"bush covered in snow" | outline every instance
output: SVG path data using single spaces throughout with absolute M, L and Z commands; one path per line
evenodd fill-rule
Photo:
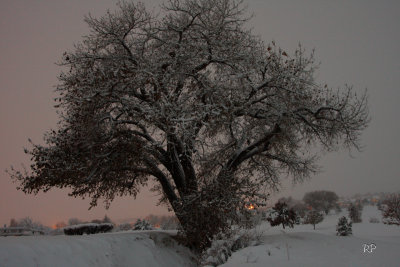
M 148 221 L 144 220 L 138 219 L 136 223 L 134 224 L 133 229 L 134 230 L 152 230 L 154 229 L 150 223 Z
M 230 236 L 224 235 L 226 234 L 221 234 L 215 237 L 211 244 L 211 247 L 204 252 L 201 257 L 201 266 L 217 266 L 225 263 L 232 253 L 240 249 L 250 246 L 254 246 L 259 245 L 263 242 L 261 242 L 262 233 L 254 229 L 249 230 L 245 230 L 237 233 Z
M 348 219 L 344 216 L 340 218 L 339 217 L 338 225 L 337 223 L 336 230 L 337 231 L 336 235 L 341 236 L 345 236 L 352 235 L 352 222 L 347 220 Z
M 381 208 L 383 219 L 384 217 L 383 222 L 386 224 L 391 224 L 400 225 L 400 194 L 393 194 L 388 197 L 383 201 L 383 206 L 382 204 Z
M 371 217 L 369 220 L 370 223 L 379 223 L 380 222 L 378 218 L 374 217 Z
M 89 223 L 85 224 L 80 224 L 69 226 L 64 228 L 64 234 L 67 235 L 76 235 L 89 234 L 93 234 L 109 232 L 114 228 L 113 224 L 109 223 L 103 223 L 99 224 L 93 223 Z

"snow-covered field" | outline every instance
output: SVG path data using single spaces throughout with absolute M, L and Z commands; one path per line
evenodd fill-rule
M 244 266 L 259 267 L 272 266 L 276 267 L 285 266 L 318 267 L 341 266 L 364 267 L 377 267 L 381 266 L 390 267 L 400 267 L 400 227 L 393 225 L 386 225 L 382 223 L 369 223 L 369 218 L 374 217 L 381 219 L 380 213 L 376 207 L 369 206 L 365 206 L 362 215 L 362 223 L 353 224 L 353 235 L 345 237 L 336 236 L 336 226 L 339 216 L 347 215 L 347 211 L 337 215 L 328 215 L 322 223 L 316 225 L 316 230 L 313 230 L 313 225 L 299 225 L 292 229 L 286 229 L 283 231 L 282 227 L 271 227 L 266 224 L 259 226 L 259 230 L 264 232 L 262 239 L 263 245 L 248 247 L 234 253 L 223 266 Z M 376 247 L 372 252 L 364 251 L 364 244 L 369 245 L 373 243 Z M 368 249 L 371 251 L 371 245 Z
M 363 223 L 353 224 L 353 236 L 345 237 L 339 237 L 335 235 L 335 228 L 339 216 L 347 215 L 347 211 L 337 215 L 329 215 L 313 230 L 312 225 L 299 225 L 292 229 L 286 229 L 282 232 L 282 227 L 270 227 L 266 222 L 256 228 L 262 233 L 262 244 L 245 248 L 234 253 L 223 266 L 275 266 L 301 266 L 307 267 L 350 266 L 354 267 L 383 266 L 387 267 L 400 266 L 400 227 L 393 225 L 385 225 L 381 223 L 368 223 L 371 217 L 381 218 L 380 213 L 375 207 L 365 206 L 363 212 Z M 17 266 L 137 266 L 193 266 L 192 255 L 187 249 L 178 245 L 171 237 L 172 231 L 132 231 L 128 232 L 75 236 L 39 236 L 17 237 L 0 237 L 0 267 Z M 364 252 L 364 244 L 373 244 L 377 247 L 371 252 Z

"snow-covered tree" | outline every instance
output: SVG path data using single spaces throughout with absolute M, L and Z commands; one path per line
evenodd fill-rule
M 18 225 L 19 227 L 32 228 L 37 228 L 35 227 L 39 224 L 37 223 L 35 223 L 32 218 L 28 217 L 25 217 L 23 218 L 18 221 Z
M 133 228 L 133 230 L 153 230 L 153 228 L 151 224 L 147 221 L 143 219 L 144 220 L 138 219 L 134 225 Z
M 11 177 L 19 183 L 19 188 L 27 193 L 35 193 L 57 187 L 71 189 L 70 196 L 91 197 L 93 207 L 103 197 L 107 206 L 116 196 L 129 195 L 136 196 L 142 186 L 151 180 L 155 190 L 161 192 L 161 202 L 165 203 L 175 212 L 190 246 L 199 250 L 206 248 L 216 233 L 229 231 L 247 202 L 259 205 L 267 199 L 269 191 L 278 188 L 281 174 L 290 174 L 298 182 L 316 171 L 316 156 L 310 153 L 317 143 L 328 151 L 341 147 L 358 149 L 360 134 L 369 122 L 366 94 L 356 95 L 351 85 L 337 90 L 317 83 L 314 79 L 316 66 L 313 53 L 307 54 L 301 46 L 292 53 L 284 51 L 274 43 L 266 44 L 250 30 L 247 24 L 248 18 L 241 2 L 236 0 L 168 0 L 159 15 L 148 12 L 142 3 L 119 2 L 119 9 L 100 18 L 85 17 L 91 31 L 72 51 L 65 53 L 60 64 L 66 70 L 60 74 L 56 101 L 60 119 L 58 128 L 45 134 L 45 145 L 35 144 L 25 152 L 32 158 L 31 172 L 10 169 Z
M 30 217 L 25 217 L 23 218 L 22 218 L 17 221 L 14 220 L 16 219 L 12 219 L 10 222 L 10 227 L 20 227 L 35 230 L 45 230 L 47 233 L 49 229 L 49 227 L 43 225 L 42 223 L 33 221 L 34 220 Z
M 383 202 L 383 204 L 381 210 L 382 210 L 383 222 L 386 224 L 393 224 L 400 225 L 400 194 L 395 194 L 388 196 Z
M 327 191 L 321 190 L 319 191 L 315 191 L 306 193 L 303 198 L 303 201 L 314 209 L 325 212 L 325 214 L 328 214 L 331 209 L 337 207 L 338 196 L 334 192 L 330 191 Z
M 283 229 L 285 229 L 285 225 L 286 226 L 293 228 L 295 223 L 299 220 L 296 213 L 293 209 L 288 207 L 288 205 L 284 202 L 280 202 L 278 201 L 272 209 L 270 216 L 266 219 L 270 222 L 271 226 L 276 226 L 282 224 Z
M 362 209 L 361 206 L 353 203 L 351 203 L 348 208 L 349 217 L 353 223 L 360 223 L 362 221 L 361 217 L 361 213 Z
M 294 199 L 292 197 L 288 197 L 288 198 L 283 197 L 279 199 L 278 202 L 285 202 L 288 206 L 289 208 L 293 208 L 299 218 L 304 218 L 305 215 L 308 210 L 308 207 L 303 201 Z
M 318 211 L 314 210 L 310 210 L 310 211 L 306 213 L 303 223 L 306 224 L 312 224 L 315 231 L 315 225 L 323 221 L 324 217 L 322 213 Z
M 344 216 L 340 218 L 339 217 L 338 223 L 336 227 L 336 231 L 337 231 L 336 235 L 341 236 L 345 236 L 352 235 L 352 222 L 347 220 L 348 219 Z

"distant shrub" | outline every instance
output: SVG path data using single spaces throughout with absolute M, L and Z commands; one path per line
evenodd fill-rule
M 88 223 L 86 224 L 81 224 L 69 226 L 64 228 L 64 234 L 67 235 L 76 235 L 89 234 L 93 234 L 109 232 L 114 228 L 113 224 L 107 223 L 95 224 L 97 223 Z
M 370 223 L 379 223 L 380 222 L 378 218 L 374 217 L 371 217 L 369 220 Z
M 129 223 L 122 223 L 124 224 L 120 224 L 118 227 L 118 230 L 123 231 L 133 230 L 132 229 L 132 225 Z

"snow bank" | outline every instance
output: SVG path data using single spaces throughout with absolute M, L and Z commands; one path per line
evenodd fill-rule
M 171 237 L 171 233 L 166 231 L 152 231 L 150 232 L 141 231 L 137 232 L 127 232 L 77 236 L 48 236 L 14 237 L 0 237 L 0 267 L 27 267 L 31 266 L 50 267 L 58 266 L 63 267 L 111 266 L 144 266 L 148 267 L 169 266 L 173 267 L 180 266 L 194 266 L 191 253 L 188 249 L 178 245 L 175 240 Z

